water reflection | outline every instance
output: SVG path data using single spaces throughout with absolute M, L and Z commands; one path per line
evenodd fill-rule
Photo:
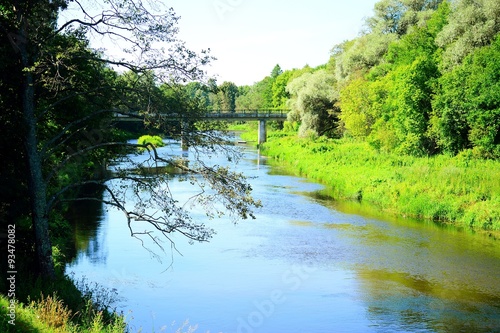
M 454 286 L 437 282 L 432 282 L 421 276 L 414 276 L 401 272 L 393 272 L 363 268 L 359 268 L 357 272 L 361 282 L 362 298 L 366 302 L 369 318 L 380 327 L 406 329 L 414 332 L 420 330 L 438 332 L 489 332 L 500 327 L 499 302 L 499 296 L 485 294 L 469 288 L 454 288 Z
M 237 168 L 250 177 L 256 198 L 265 204 L 257 213 L 257 220 L 243 222 L 236 226 L 225 220 L 204 220 L 203 212 L 194 211 L 195 216 L 215 228 L 218 233 L 211 243 L 190 246 L 179 237 L 172 237 L 183 256 L 175 255 L 174 264 L 168 271 L 131 239 L 124 224 L 120 224 L 121 212 L 95 207 L 94 217 L 102 222 L 94 222 L 92 231 L 79 231 L 81 255 L 67 269 L 119 290 L 126 300 L 121 304 L 125 312 L 133 310 L 131 328 L 161 331 L 162 326 L 188 319 L 199 326 L 199 331 L 246 332 L 486 332 L 500 328 L 500 246 L 491 239 L 418 221 L 391 218 L 365 209 L 358 205 L 336 203 L 319 191 L 323 186 L 283 174 L 279 169 L 272 168 L 254 151 L 247 151 L 245 159 Z M 187 182 L 173 181 L 171 189 L 182 199 L 191 195 Z M 86 239 L 97 244 L 85 246 Z
M 66 258 L 70 262 L 75 260 L 77 256 L 85 256 L 95 263 L 106 260 L 106 254 L 105 245 L 102 241 L 105 235 L 101 232 L 100 228 L 102 221 L 106 219 L 106 213 L 104 208 L 102 202 L 90 200 L 84 201 L 75 201 L 71 206 L 69 210 L 68 216 L 73 232 L 73 237 L 74 251 Z M 103 194 L 103 189 L 92 186 L 83 189 L 81 196 L 84 197 L 102 198 Z

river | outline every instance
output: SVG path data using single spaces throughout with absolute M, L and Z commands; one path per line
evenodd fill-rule
M 430 223 L 392 218 L 368 211 L 357 204 L 337 203 L 321 195 L 322 186 L 303 179 L 287 175 L 251 147 L 245 147 L 244 159 L 235 168 L 250 177 L 255 197 L 261 200 L 264 206 L 256 211 L 257 220 L 244 220 L 235 225 L 228 219 L 207 220 L 202 211 L 193 211 L 194 216 L 218 231 L 211 242 L 190 244 L 183 237 L 172 235 L 178 252 L 168 246 L 161 262 L 130 237 L 123 214 L 115 209 L 104 209 L 95 205 L 86 207 L 82 219 L 74 227 L 78 247 L 77 257 L 66 266 L 66 273 L 117 291 L 120 297 L 115 305 L 125 314 L 132 332 L 175 332 L 184 325 L 182 332 L 188 332 L 190 326 L 198 332 L 291 332 L 500 332 L 500 242 L 489 238 Z M 190 194 L 189 182 L 178 182 L 174 179 L 170 188 L 181 197 Z M 181 153 L 177 143 L 164 148 Z

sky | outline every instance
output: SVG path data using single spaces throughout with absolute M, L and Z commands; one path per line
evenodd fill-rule
M 378 0 L 305 0 L 296 1 L 274 0 L 169 0 L 167 5 L 172 7 L 181 18 L 179 22 L 179 37 L 194 51 L 211 48 L 211 54 L 218 59 L 206 70 L 213 75 L 218 75 L 217 80 L 219 84 L 225 81 L 230 81 L 240 85 L 251 85 L 269 75 L 276 64 L 280 65 L 283 70 L 303 67 L 307 64 L 314 67 L 328 62 L 330 51 L 335 45 L 357 37 L 363 28 L 364 19 L 373 15 L 373 7 Z
M 218 84 L 229 81 L 239 85 L 251 85 L 263 79 L 270 74 L 275 65 L 279 64 L 283 70 L 301 68 L 307 65 L 314 67 L 328 62 L 331 49 L 346 40 L 350 40 L 358 36 L 363 28 L 365 18 L 372 16 L 375 3 L 380 0 L 211 0 L 160 0 L 164 6 L 173 8 L 180 18 L 178 23 L 179 33 L 178 38 L 186 42 L 187 47 L 198 53 L 204 49 L 211 49 L 211 55 L 217 58 L 206 70 L 210 76 L 216 76 Z M 78 8 L 71 8 L 61 13 L 60 20 L 64 22 L 82 14 Z M 87 10 L 102 12 L 102 0 L 84 0 Z M 90 41 L 92 46 L 99 48 L 105 47 L 108 53 L 114 47 Z

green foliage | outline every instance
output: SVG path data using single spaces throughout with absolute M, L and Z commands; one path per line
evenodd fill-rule
M 230 82 L 225 82 L 218 88 L 219 92 L 218 94 L 220 110 L 225 111 L 229 111 L 234 112 L 236 108 L 236 99 L 238 95 L 238 87 L 234 83 Z
M 430 83 L 436 72 L 436 68 L 432 61 L 422 57 L 416 59 L 409 65 L 403 65 L 399 66 L 388 74 L 384 79 L 388 90 L 387 97 L 382 107 L 384 111 L 381 118 L 377 119 L 373 127 L 374 132 L 382 128 L 383 133 L 372 136 L 373 143 L 377 146 L 389 151 L 394 150 L 399 153 L 415 155 L 424 155 L 430 152 L 431 144 L 427 142 L 427 132 L 429 115 L 431 111 L 431 106 L 430 102 L 431 94 Z M 389 145 L 380 142 L 380 138 L 388 135 L 395 138 L 395 140 Z M 387 130 L 393 131 L 393 134 L 388 134 Z
M 403 36 L 415 26 L 420 25 L 426 20 L 439 5 L 443 0 L 381 0 L 375 4 L 374 11 L 375 15 L 367 20 L 368 25 L 372 32 L 375 32 L 385 34 L 395 34 L 399 36 Z
M 477 49 L 465 59 L 461 65 L 457 66 L 450 72 L 445 73 L 440 80 L 440 88 L 434 103 L 434 110 L 432 122 L 434 132 L 441 147 L 448 152 L 456 154 L 461 150 L 473 147 L 478 155 L 491 158 L 500 158 L 500 152 L 500 35 L 492 45 Z
M 398 39 L 395 34 L 391 34 L 369 33 L 361 36 L 351 41 L 344 42 L 343 44 L 336 47 L 334 56 L 336 60 L 336 72 L 337 80 L 342 84 L 354 75 L 364 74 L 366 72 L 375 65 L 379 64 L 387 50 L 390 43 Z
M 432 110 L 432 100 L 436 81 L 439 76 L 438 65 L 438 49 L 434 42 L 435 36 L 445 23 L 448 5 L 444 4 L 427 20 L 424 26 L 412 28 L 410 32 L 390 44 L 381 64 L 371 68 L 369 75 L 353 78 L 342 87 L 340 94 L 340 104 L 342 111 L 340 117 L 346 129 L 346 134 L 361 139 L 368 139 L 370 143 L 378 149 L 419 156 L 434 153 L 435 145 L 429 132 L 429 121 Z
M 285 121 L 283 131 L 287 133 L 297 133 L 299 129 L 300 125 L 298 122 L 295 122 Z
M 287 89 L 291 96 L 289 103 L 291 111 L 288 115 L 288 121 L 296 121 L 301 123 L 299 131 L 299 135 L 306 136 L 308 132 L 313 132 L 319 135 L 325 134 L 331 136 L 335 136 L 335 130 L 338 124 L 337 115 L 337 111 L 335 106 L 338 96 L 335 86 L 336 81 L 334 76 L 323 69 L 312 73 L 306 73 L 293 80 L 288 84 Z
M 377 100 L 379 100 L 377 92 L 380 85 L 375 82 L 369 82 L 363 76 L 355 79 L 351 79 L 347 85 L 343 87 L 340 92 L 339 103 L 341 109 L 340 118 L 346 131 L 345 135 L 363 140 L 371 133 L 372 127 L 378 116 L 378 105 Z
M 95 283 L 90 283 L 85 279 L 74 281 L 58 272 L 55 279 L 50 281 L 32 276 L 31 266 L 22 271 L 18 271 L 18 276 L 23 276 L 23 280 L 18 280 L 16 287 L 16 313 L 15 326 L 9 324 L 9 300 L 5 295 L 0 295 L 0 332 L 40 332 L 57 333 L 68 332 L 77 333 L 98 332 L 121 333 L 126 332 L 125 318 L 115 312 L 114 304 L 117 300 L 116 291 L 107 289 Z
M 162 138 L 160 136 L 152 135 L 144 135 L 140 137 L 139 136 L 137 143 L 140 145 L 152 144 L 155 148 L 162 147 L 165 145 Z
M 43 296 L 37 301 L 32 301 L 27 305 L 20 303 L 16 304 L 16 314 L 15 325 L 9 324 L 9 300 L 3 296 L 0 296 L 1 315 L 0 324 L 0 329 L 3 332 L 18 333 L 33 332 L 58 333 L 121 333 L 126 332 L 127 328 L 123 317 L 115 316 L 113 320 L 109 322 L 104 319 L 105 315 L 102 311 L 83 311 L 75 313 L 67 307 L 63 300 L 58 297 L 56 293 L 52 295 Z M 75 321 L 77 317 L 86 319 L 82 321 Z M 92 308 L 92 305 L 87 308 Z
M 453 9 L 449 18 L 449 22 L 437 36 L 436 43 L 444 49 L 441 67 L 445 70 L 450 70 L 461 63 L 466 56 L 474 51 L 474 49 L 480 47 L 488 45 L 494 41 L 495 37 L 500 31 L 500 2 L 497 0 L 458 0 L 453 2 Z
M 289 82 L 293 72 L 291 71 L 286 71 L 281 74 L 277 76 L 273 84 L 272 89 L 273 99 L 272 97 L 273 103 L 273 107 L 280 109 L 285 109 L 287 101 L 290 97 L 289 93 L 285 90 Z
M 272 89 L 274 81 L 272 77 L 269 76 L 251 86 L 246 94 L 238 97 L 236 101 L 236 108 L 240 110 L 267 110 L 273 108 L 273 98 Z
M 296 69 L 283 71 L 279 65 L 276 65 L 270 75 L 251 86 L 239 87 L 239 95 L 236 101 L 236 108 L 239 110 L 254 110 L 287 109 L 288 107 L 287 103 L 290 97 L 289 93 L 286 89 L 287 85 L 294 79 L 305 73 L 313 72 L 313 69 L 307 66 L 301 69 Z
M 377 206 L 381 210 L 403 216 L 408 216 L 444 222 L 471 229 L 492 231 L 496 233 L 500 232 L 500 162 L 496 161 L 476 159 L 470 155 L 423 157 L 415 157 L 398 154 L 377 152 L 366 143 L 345 140 L 337 140 L 320 137 L 316 139 L 301 139 L 294 136 L 278 136 L 273 136 L 261 147 L 263 153 L 286 164 L 291 172 L 319 181 L 328 186 L 334 198 L 360 201 Z
M 278 63 L 273 69 L 271 73 L 271 78 L 274 79 L 275 79 L 283 73 L 283 71 Z

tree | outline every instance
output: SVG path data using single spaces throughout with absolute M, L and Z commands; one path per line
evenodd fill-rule
M 191 145 L 200 151 L 215 151 L 226 142 L 215 131 L 197 130 L 196 120 L 200 113 L 193 100 L 186 97 L 185 91 L 177 89 L 179 83 L 203 78 L 202 66 L 212 59 L 205 50 L 199 56 L 176 38 L 178 18 L 172 9 L 163 10 L 160 4 L 154 4 L 154 10 L 141 1 L 109 0 L 97 12 L 84 1 L 45 0 L 11 1 L 2 0 L 0 22 L 2 45 L 1 54 L 8 63 L 13 79 L 1 82 L 2 87 L 8 85 L 9 89 L 2 93 L 2 103 L 12 103 L 9 118 L 17 127 L 25 149 L 22 155 L 26 163 L 27 177 L 26 186 L 31 205 L 31 215 L 39 274 L 49 278 L 54 276 L 49 230 L 51 214 L 60 202 L 77 198 L 67 195 L 84 185 L 97 184 L 109 194 L 104 198 L 81 198 L 77 199 L 101 200 L 124 211 L 132 237 L 147 237 L 159 244 L 155 231 L 168 239 L 168 233 L 178 232 L 193 240 L 207 241 L 213 233 L 211 229 L 196 223 L 168 191 L 168 175 L 156 173 L 156 177 L 142 177 L 151 169 L 130 159 L 129 167 L 116 169 L 114 173 L 90 177 L 84 173 L 68 179 L 72 181 L 67 183 L 59 176 L 72 166 L 138 146 L 149 150 L 151 166 L 170 165 L 188 172 L 192 183 L 198 185 L 200 190 L 192 199 L 204 205 L 211 216 L 222 214 L 218 203 L 240 217 L 252 216 L 251 207 L 260 205 L 250 197 L 251 187 L 244 181 L 244 177 L 223 167 L 194 163 L 190 167 L 175 158 L 160 156 L 154 147 L 147 145 L 135 145 L 115 140 L 109 134 L 110 125 L 105 120 L 111 121 L 116 113 L 142 119 L 150 126 L 162 129 L 169 115 L 181 118 L 184 132 Z M 94 35 L 120 46 L 123 56 L 89 50 L 87 36 Z M 107 181 L 129 181 L 138 201 L 132 208 L 126 204 L 121 187 L 111 187 Z M 57 25 L 58 12 L 65 9 L 72 4 L 81 14 Z M 176 101 L 176 112 L 165 106 L 168 101 L 158 88 L 161 83 L 168 84 L 174 92 L 169 102 Z M 131 71 L 120 80 L 110 66 Z M 135 229 L 138 222 L 148 222 L 153 230 Z M 148 199 L 142 201 L 137 194 L 144 190 L 150 191 Z M 229 159 L 237 156 L 237 152 L 225 150 Z M 212 192 L 205 190 L 205 183 L 212 188 Z M 161 213 L 152 214 L 153 208 Z
M 445 49 L 443 55 L 441 67 L 445 70 L 450 70 L 461 63 L 464 58 L 476 48 L 488 45 L 494 41 L 495 37 L 500 31 L 500 2 L 496 0 L 460 0 L 453 2 L 454 6 L 449 18 L 449 22 L 443 29 L 437 37 L 436 41 L 439 46 Z
M 409 32 L 413 26 L 422 26 L 425 22 L 439 6 L 442 0 L 381 0 L 375 4 L 374 10 L 375 14 L 373 17 L 368 18 L 367 23 L 370 31 L 385 34 L 395 34 L 399 36 L 402 36 Z
M 283 71 L 278 63 L 273 69 L 271 73 L 271 77 L 272 79 L 276 79 L 277 77 L 283 73 Z
M 435 41 L 436 36 L 446 23 L 447 16 L 449 11 L 449 5 L 445 2 L 424 22 L 414 27 L 400 38 L 390 43 L 379 65 L 372 67 L 367 74 L 361 73 L 351 78 L 341 89 L 340 94 L 341 118 L 348 134 L 362 139 L 367 138 L 370 143 L 379 149 L 407 154 L 422 155 L 433 153 L 435 149 L 435 142 L 429 134 L 429 121 L 432 110 L 431 102 L 434 92 L 435 83 L 440 75 L 438 68 L 439 51 Z
M 380 117 L 374 125 L 375 131 L 371 133 L 371 141 L 378 147 L 384 146 L 389 150 L 394 150 L 398 153 L 421 156 L 430 153 L 434 147 L 427 137 L 431 107 L 431 98 L 432 92 L 430 83 L 435 76 L 437 69 L 435 64 L 428 57 L 422 56 L 417 58 L 410 65 L 400 65 L 392 71 L 384 78 L 388 92 L 383 106 L 384 112 L 384 117 Z M 386 136 L 395 138 L 391 144 L 382 144 L 376 141 L 387 142 Z
M 238 88 L 233 82 L 229 82 L 225 81 L 219 88 L 219 98 L 221 110 L 234 112 L 236 108 L 236 99 L 238 95 Z
M 251 86 L 247 93 L 238 97 L 236 101 L 237 109 L 256 110 L 260 110 L 271 109 L 273 104 L 272 97 L 272 85 L 274 81 L 270 76 L 268 76 Z
M 464 149 L 473 148 L 477 156 L 489 158 L 498 158 L 500 154 L 500 39 L 498 35 L 495 42 L 491 45 L 477 49 L 463 60 L 462 64 L 456 67 L 451 71 L 444 74 L 440 81 L 440 87 L 434 101 L 434 111 L 432 117 L 433 130 L 436 134 L 440 145 L 445 151 L 455 154 Z
M 210 89 L 208 85 L 204 85 L 199 82 L 189 82 L 185 87 L 187 93 L 190 99 L 193 99 L 199 101 L 199 108 L 202 110 L 211 110 L 210 95 Z
M 290 96 L 288 92 L 286 91 L 286 87 L 288 84 L 292 75 L 292 71 L 285 71 L 276 77 L 272 87 L 273 99 L 273 107 L 282 109 L 286 108 L 286 104 Z
M 336 136 L 335 130 L 338 124 L 338 111 L 335 105 L 339 95 L 335 89 L 335 79 L 334 75 L 327 73 L 326 70 L 320 70 L 313 73 L 306 73 L 290 82 L 287 87 L 287 90 L 291 96 L 289 103 L 291 111 L 288 115 L 288 120 L 292 122 L 295 121 L 301 122 L 299 130 L 299 135 L 304 136 L 312 133 L 319 135 Z
M 381 105 L 383 117 L 378 118 L 372 129 L 378 129 L 371 133 L 371 142 L 378 147 L 382 147 L 388 150 L 395 150 L 399 153 L 418 155 L 426 155 L 434 152 L 436 145 L 429 135 L 429 121 L 432 111 L 432 101 L 435 84 L 440 75 L 438 68 L 439 51 L 435 41 L 436 36 L 446 23 L 449 7 L 448 3 L 443 3 L 421 27 L 417 27 L 389 46 L 388 51 L 384 58 L 384 63 L 372 70 L 372 76 L 382 81 L 387 93 Z M 383 77 L 377 78 L 376 74 L 387 72 Z M 388 141 L 387 137 L 394 138 Z
M 411 31 L 414 27 L 423 27 L 434 12 L 439 6 L 442 0 L 383 0 L 376 3 L 374 9 L 374 15 L 366 20 L 366 31 L 359 37 L 336 46 L 332 51 L 332 56 L 336 59 L 337 73 L 337 80 L 341 86 L 348 81 L 349 77 L 354 74 L 356 76 L 360 72 L 364 74 L 373 67 L 378 65 L 383 59 L 390 45 Z
M 369 33 L 361 36 L 351 41 L 344 42 L 344 43 L 335 47 L 332 51 L 332 55 L 336 60 L 336 78 L 341 86 L 348 81 L 351 76 L 355 76 L 366 73 L 371 68 L 379 64 L 387 50 L 391 42 L 397 40 L 397 35 L 392 33 L 388 34 L 374 33 Z
M 363 76 L 355 79 L 351 79 L 348 84 L 341 89 L 339 99 L 339 104 L 341 111 L 339 118 L 342 122 L 346 132 L 345 134 L 358 139 L 364 139 L 371 133 L 372 127 L 379 115 L 373 110 L 378 108 L 376 94 L 374 93 L 376 84 L 367 80 Z

